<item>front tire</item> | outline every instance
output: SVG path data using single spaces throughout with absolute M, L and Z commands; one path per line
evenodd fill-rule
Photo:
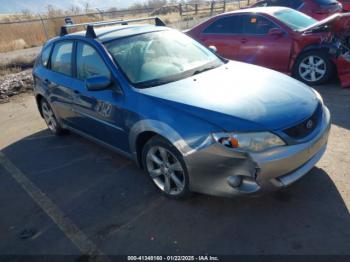
M 294 67 L 293 74 L 297 79 L 309 85 L 317 85 L 322 84 L 329 80 L 333 73 L 333 65 L 331 61 L 329 56 L 325 52 L 319 51 L 307 51 L 309 52 L 302 53 L 297 59 Z
M 186 166 L 181 154 L 175 147 L 166 140 L 158 136 L 155 136 L 148 141 L 144 147 L 142 153 L 142 160 L 143 166 L 157 188 L 166 196 L 173 199 L 182 199 L 187 197 L 190 195 L 189 186 L 189 179 Z
M 41 105 L 40 103 L 42 115 L 47 125 L 49 130 L 55 135 L 61 135 L 65 133 L 65 128 L 64 130 L 58 121 L 51 107 L 47 101 L 43 99 L 42 98 Z

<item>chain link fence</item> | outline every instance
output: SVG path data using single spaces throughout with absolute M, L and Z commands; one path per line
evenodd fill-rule
M 76 23 L 91 22 L 105 20 L 123 20 L 153 16 L 159 16 L 168 25 L 183 30 L 191 27 L 205 19 L 213 15 L 224 12 L 244 8 L 257 1 L 251 0 L 226 0 L 224 1 L 213 1 L 209 2 L 188 4 L 168 5 L 157 8 L 129 9 L 121 10 L 103 11 L 99 10 L 82 14 L 67 15 Z M 15 50 L 33 47 L 42 45 L 48 39 L 59 35 L 61 26 L 65 24 L 65 20 L 68 16 L 50 17 L 46 17 L 38 16 L 34 19 L 0 22 L 0 52 L 7 52 Z

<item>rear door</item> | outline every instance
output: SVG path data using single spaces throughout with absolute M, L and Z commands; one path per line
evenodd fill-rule
M 64 40 L 55 43 L 52 51 L 51 58 L 48 65 L 48 69 L 43 80 L 46 87 L 47 92 L 46 96 L 50 104 L 58 117 L 64 122 L 70 122 L 72 119 L 72 110 L 73 94 L 72 87 L 77 83 L 73 77 L 73 65 L 72 67 L 73 58 L 72 54 L 73 50 L 73 41 Z
M 292 41 L 287 32 L 278 36 L 269 34 L 269 31 L 274 28 L 278 28 L 282 30 L 278 25 L 269 19 L 261 15 L 253 14 L 247 14 L 242 16 L 243 26 L 243 33 L 240 39 L 240 46 L 238 54 L 238 60 L 245 62 L 262 66 L 283 72 L 287 72 L 288 68 L 292 45 Z
M 217 49 L 219 54 L 224 57 L 230 59 L 237 59 L 237 57 L 240 45 L 240 35 L 242 32 L 242 23 L 240 15 L 229 15 L 227 16 L 218 18 L 210 24 L 204 29 L 200 35 L 200 41 L 207 46 L 215 46 Z
M 126 134 L 124 131 L 123 112 L 122 108 L 124 99 L 122 92 L 108 67 L 99 52 L 93 46 L 86 42 L 81 41 L 77 41 L 76 48 L 76 78 L 77 84 L 74 88 L 74 127 L 80 131 L 112 146 L 117 147 L 125 151 L 128 146 Z M 85 80 L 97 76 L 104 76 L 112 80 L 112 85 L 108 88 L 92 91 L 87 90 L 85 86 Z

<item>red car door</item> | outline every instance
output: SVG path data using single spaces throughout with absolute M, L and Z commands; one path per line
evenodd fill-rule
M 228 16 L 221 17 L 215 20 L 211 23 L 202 31 L 200 35 L 199 40 L 207 46 L 215 46 L 217 49 L 219 54 L 229 59 L 236 59 L 237 57 L 241 42 L 240 43 L 242 28 L 241 15 L 230 15 Z
M 261 15 L 248 14 L 242 16 L 243 28 L 243 33 L 240 39 L 240 47 L 238 53 L 237 59 L 241 61 L 262 66 L 283 72 L 288 72 L 288 68 L 292 46 L 292 40 L 287 33 L 271 20 Z

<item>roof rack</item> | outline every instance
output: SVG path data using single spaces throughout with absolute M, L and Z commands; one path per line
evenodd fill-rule
M 88 23 L 72 24 L 67 24 L 61 27 L 60 37 L 68 34 L 68 29 L 83 26 L 86 28 L 86 34 L 85 36 L 89 38 L 96 38 L 97 36 L 94 30 L 95 27 L 99 27 L 106 26 L 121 24 L 119 25 L 127 25 L 132 22 L 138 22 L 143 21 L 154 20 L 156 26 L 166 26 L 166 24 L 158 17 L 148 17 L 150 18 L 145 18 L 126 20 L 116 20 L 108 21 L 92 22 Z

